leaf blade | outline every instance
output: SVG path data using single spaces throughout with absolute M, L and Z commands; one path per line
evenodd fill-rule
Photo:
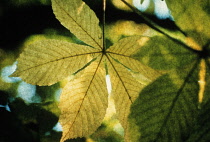
M 132 56 L 148 39 L 147 37 L 136 36 L 132 37 L 125 38 L 121 40 L 108 49 L 108 54 L 107 58 L 108 62 L 108 71 L 110 75 L 111 79 L 112 87 L 112 92 L 115 103 L 116 111 L 119 120 L 123 127 L 125 131 L 125 139 L 129 141 L 130 133 L 129 135 L 128 120 L 128 116 L 130 112 L 130 107 L 131 105 L 135 100 L 138 96 L 140 91 L 153 80 L 159 76 L 159 73 L 150 68 L 145 66 L 139 62 L 139 61 L 132 58 Z
M 127 137 L 128 134 L 127 129 L 127 119 L 128 115 L 130 112 L 130 107 L 133 101 L 137 98 L 138 94 L 138 90 L 139 92 L 144 86 L 134 79 L 127 69 L 118 63 L 114 63 L 116 62 L 112 59 L 111 60 L 108 64 L 109 69 L 108 70 L 111 79 L 112 89 L 113 99 L 114 99 L 117 116 L 124 129 L 125 133 L 125 137 Z M 140 86 L 137 87 L 137 84 L 138 85 Z M 133 87 L 132 89 L 131 86 L 133 86 Z M 133 85 L 134 85 L 136 86 L 134 87 Z M 128 79 L 129 77 L 129 81 Z
M 53 11 L 56 16 L 56 18 L 60 21 L 62 25 L 71 31 L 76 37 L 95 48 L 102 49 L 102 32 L 98 24 L 99 24 L 99 21 L 94 12 L 81 0 L 73 0 L 69 1 L 63 0 L 52 0 L 52 5 Z
M 209 9 L 210 3 L 207 1 L 185 0 L 187 1 L 176 0 L 178 1 L 168 0 L 168 5 L 171 10 L 173 16 L 175 20 L 175 22 L 182 30 L 186 32 L 192 37 L 196 40 L 196 42 L 200 44 L 201 45 L 205 45 L 205 44 L 210 36 L 209 28 L 210 18 Z M 195 33 L 199 36 L 194 37 L 193 37 Z
M 154 69 L 161 70 L 169 70 L 177 68 L 181 68 L 186 65 L 190 64 L 197 58 L 197 54 L 194 53 L 187 49 L 182 45 L 175 42 L 166 37 L 155 36 L 155 37 L 150 38 L 150 39 L 134 56 L 134 58 L 140 61 L 144 64 Z
M 210 123 L 209 121 L 210 117 L 209 113 L 210 109 L 210 101 L 208 100 L 204 106 L 203 104 L 203 108 L 200 110 L 197 122 L 194 128 L 192 133 L 188 139 L 187 142 L 195 142 L 199 141 L 200 142 L 205 142 L 210 140 L 210 134 L 209 136 L 210 130 Z
M 198 80 L 199 88 L 199 94 L 200 92 L 200 91 L 204 91 L 203 94 L 203 101 L 199 103 L 199 113 L 196 121 L 196 125 L 194 127 L 192 132 L 187 141 L 188 142 L 195 142 L 197 141 L 202 142 L 209 141 L 210 139 L 210 134 L 209 136 L 210 130 L 210 121 L 209 123 L 210 116 L 209 111 L 210 113 L 210 95 L 209 97 L 210 89 L 210 85 L 209 87 L 210 81 L 210 68 L 209 59 L 206 59 L 204 62 L 202 58 L 200 63 L 199 78 L 199 82 Z M 200 86 L 200 81 L 205 81 L 204 88 Z M 200 77 L 201 73 L 205 76 L 203 79 Z M 205 63 L 206 66 L 205 69 L 202 67 Z M 206 70 L 205 73 L 202 73 L 203 70 Z M 198 95 L 198 99 L 199 101 L 199 97 Z
M 129 118 L 131 123 L 138 126 L 139 137 L 137 137 L 138 141 L 182 141 L 186 140 L 189 136 L 195 124 L 195 119 L 197 118 L 198 110 L 198 103 L 197 94 L 199 89 L 197 82 L 198 65 L 196 62 L 193 67 L 191 66 L 185 69 L 185 73 L 178 71 L 173 72 L 169 74 L 162 76 L 150 85 L 145 88 L 141 93 L 140 96 L 133 105 L 131 109 L 131 114 Z M 187 70 L 187 75 L 185 74 Z
M 105 79 L 105 71 L 102 67 L 102 56 L 100 60 L 94 62 L 85 69 L 82 76 L 75 79 L 67 84 L 63 91 L 60 99 L 60 103 L 59 107 L 61 110 L 61 115 L 59 119 L 63 128 L 63 135 L 60 141 L 65 141 L 66 139 L 87 136 L 93 133 L 101 124 L 106 112 L 106 108 L 108 107 L 108 95 L 107 91 L 105 87 L 101 87 L 101 85 L 106 86 Z
M 31 84 L 38 85 L 50 85 L 55 83 L 67 77 L 75 72 L 79 69 L 81 68 L 91 60 L 87 58 L 88 56 L 98 50 L 85 46 L 58 40 L 51 39 L 49 40 L 44 40 L 36 42 L 28 46 L 20 56 L 17 61 L 18 61 L 18 68 L 14 74 L 12 75 L 15 76 L 19 76 L 25 81 Z
M 115 44 L 106 50 L 108 52 L 106 53 L 111 53 L 124 56 L 130 57 L 136 52 L 146 43 L 147 43 L 147 40 L 148 42 L 150 38 L 149 37 L 141 36 L 130 36 L 132 37 L 127 37 L 120 40 Z

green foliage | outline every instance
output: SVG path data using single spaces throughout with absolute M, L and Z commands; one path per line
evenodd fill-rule
M 210 17 L 209 13 L 207 13 L 207 7 L 209 7 L 210 5 L 209 1 L 204 1 L 198 0 L 200 1 L 192 0 L 184 0 L 186 1 L 178 0 L 174 1 L 172 0 L 168 0 L 167 2 L 177 25 L 183 30 L 186 31 L 192 31 L 199 35 L 199 38 L 195 41 L 199 43 L 202 42 L 199 40 L 203 40 L 205 41 L 209 39 L 210 35 L 210 31 L 206 29 L 209 29 Z
M 30 46 L 24 50 L 26 51 L 22 53 L 18 60 L 19 65 L 18 67 L 19 69 L 12 75 L 14 76 L 18 76 L 22 78 L 23 80 L 27 80 L 27 82 L 31 84 L 43 86 L 44 85 L 51 85 L 67 77 L 75 72 L 75 70 L 82 68 L 82 67 L 90 61 L 86 57 L 85 59 L 86 54 L 93 52 L 94 54 L 94 50 L 90 48 L 85 46 L 67 42 L 67 41 L 48 39 L 45 40 L 41 40 L 29 45 Z M 37 74 L 36 77 L 31 77 L 31 73 Z M 74 59 L 75 59 L 81 62 L 74 62 L 73 58 Z M 48 77 L 53 74 L 59 74 L 54 76 Z M 63 70 L 59 69 L 63 67 Z M 81 51 L 79 50 L 77 49 L 81 49 Z
M 162 76 L 152 83 L 143 89 L 139 97 L 132 106 L 130 118 L 135 120 L 135 124 L 139 127 L 139 131 L 141 136 L 139 141 L 185 141 L 189 136 L 196 122 L 196 118 L 198 117 L 198 107 L 197 94 L 199 89 L 197 85 L 197 74 L 198 72 L 197 63 L 194 63 L 195 65 L 182 70 L 183 71 L 173 71 L 168 74 Z
M 59 106 L 61 113 L 59 120 L 63 128 L 62 141 L 69 139 L 80 137 L 86 137 L 93 133 L 101 124 L 105 116 L 108 105 L 108 93 L 106 87 L 105 77 L 107 73 L 110 75 L 113 88 L 112 92 L 114 95 L 113 99 L 114 99 L 118 118 L 125 130 L 126 137 L 129 137 L 127 116 L 129 115 L 130 110 L 130 106 L 137 97 L 141 89 L 160 75 L 160 74 L 149 67 L 145 66 L 131 56 L 144 44 L 140 43 L 144 38 L 140 36 L 128 37 L 121 40 L 109 48 L 106 48 L 105 43 L 105 38 L 99 25 L 99 21 L 95 14 L 83 1 L 79 0 L 66 1 L 62 0 L 52 0 L 52 5 L 54 13 L 59 21 L 79 39 L 88 45 L 81 45 L 57 39 L 47 39 L 34 42 L 28 45 L 18 59 L 18 67 L 13 76 L 21 77 L 25 81 L 31 84 L 43 86 L 46 85 L 51 85 L 66 78 L 70 78 L 62 91 Z
M 210 112 L 209 105 L 210 105 L 209 101 L 204 105 L 202 110 L 200 110 L 199 115 L 198 115 L 196 124 L 193 130 L 190 131 L 192 132 L 187 141 L 188 142 L 194 142 L 198 141 L 203 142 L 209 141 L 210 139 L 209 131 L 210 125 L 209 121 L 210 117 L 209 110 Z
M 123 137 L 121 136 L 117 133 L 104 124 L 103 123 L 93 135 L 91 135 L 92 140 L 99 142 L 121 142 L 123 141 Z
M 134 8 L 134 7 L 125 1 L 121 0 L 123 2 L 138 14 L 153 28 L 162 34 L 151 34 L 151 37 L 139 36 L 132 36 L 123 38 L 109 47 L 106 44 L 104 26 L 101 31 L 98 18 L 94 12 L 86 3 L 81 0 L 52 0 L 52 8 L 55 15 L 62 25 L 78 38 L 75 43 L 64 38 L 55 38 L 51 39 L 50 36 L 27 44 L 24 50 L 18 59 L 18 68 L 13 75 L 20 77 L 25 81 L 31 84 L 42 86 L 37 88 L 37 92 L 42 95 L 42 104 L 31 104 L 27 106 L 22 100 L 16 99 L 13 103 L 12 109 L 24 125 L 32 122 L 41 127 L 38 133 L 41 137 L 42 141 L 70 141 L 84 141 L 86 136 L 89 139 L 97 141 L 122 141 L 122 137 L 105 125 L 100 126 L 106 114 L 106 110 L 108 106 L 108 93 L 106 87 L 105 76 L 109 75 L 111 79 L 112 90 L 111 95 L 115 103 L 116 115 L 121 124 L 124 129 L 124 137 L 125 141 L 137 142 L 138 141 L 144 142 L 153 141 L 163 142 L 172 141 L 186 141 L 190 142 L 199 141 L 203 142 L 210 141 L 210 125 L 209 121 L 210 117 L 210 98 L 209 94 L 210 74 L 210 33 L 209 29 L 210 17 L 210 6 L 208 1 L 204 1 L 188 0 L 184 1 L 178 0 L 175 1 L 171 0 L 166 1 L 175 20 L 174 24 L 179 26 L 172 30 L 158 24 Z M 58 81 L 62 81 L 63 87 L 58 109 L 53 94 L 56 89 L 60 87 Z M 63 128 L 63 134 L 53 132 L 52 127 L 57 123 L 58 118 Z M 46 137 L 46 132 L 55 133 L 54 138 Z M 52 86 L 49 90 L 45 85 Z M 75 140 L 68 140 L 68 139 L 78 138 Z
M 131 108 L 131 113 L 129 117 L 130 123 L 130 127 L 134 127 L 133 133 L 137 133 L 132 138 L 132 140 L 145 142 L 150 141 L 208 141 L 210 140 L 209 129 L 209 125 L 207 121 L 210 112 L 205 111 L 210 109 L 208 103 L 209 101 L 209 55 L 208 51 L 210 46 L 209 43 L 209 32 L 208 28 L 209 22 L 209 15 L 203 7 L 209 2 L 205 1 L 196 1 L 192 0 L 184 1 L 176 1 L 168 0 L 167 2 L 171 10 L 176 23 L 187 36 L 185 45 L 183 44 L 176 39 L 171 40 L 165 37 L 154 37 L 136 54 L 137 58 L 147 65 L 155 69 L 162 70 L 169 70 L 166 74 L 160 77 L 141 91 L 138 99 L 134 103 Z
M 94 12 L 81 0 L 74 0 L 70 1 L 62 0 L 56 1 L 58 0 L 52 0 L 52 5 L 53 11 L 56 16 L 56 18 L 60 21 L 62 25 L 68 29 L 79 39 L 83 41 L 87 44 L 93 46 L 93 47 L 102 48 L 102 32 L 99 26 L 98 27 L 99 21 Z
M 189 50 L 185 48 L 185 46 L 178 43 L 166 37 L 162 36 L 154 36 L 156 37 L 152 37 L 136 54 L 137 55 L 134 55 L 137 59 L 141 61 L 145 64 L 155 69 L 160 70 L 168 70 L 178 68 L 182 68 L 182 67 L 191 63 L 195 60 L 196 60 L 196 54 Z

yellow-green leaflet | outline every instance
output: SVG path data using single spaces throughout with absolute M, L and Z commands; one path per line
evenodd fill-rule
M 26 82 L 31 84 L 43 86 L 46 85 L 51 85 L 68 77 L 74 73 L 75 78 L 71 79 L 63 89 L 60 98 L 60 102 L 59 106 L 61 113 L 59 120 L 63 128 L 63 134 L 61 140 L 62 141 L 79 137 L 85 137 L 91 135 L 101 124 L 106 113 L 106 110 L 108 106 L 108 94 L 105 79 L 106 73 L 110 74 L 112 87 L 112 94 L 115 101 L 117 116 L 125 130 L 125 136 L 128 137 L 127 123 L 128 124 L 127 118 L 130 111 L 130 106 L 138 96 L 142 88 L 158 77 L 160 74 L 152 69 L 144 65 L 134 58 L 133 55 L 145 42 L 140 42 L 146 37 L 138 36 L 124 38 L 106 50 L 103 46 L 103 41 L 102 32 L 98 24 L 99 21 L 95 14 L 85 3 L 80 0 L 52 0 L 52 7 L 57 19 L 79 39 L 86 43 L 88 45 L 83 45 L 72 43 L 65 41 L 52 39 L 40 40 L 32 43 L 26 47 L 18 59 L 18 70 L 12 75 L 21 77 Z

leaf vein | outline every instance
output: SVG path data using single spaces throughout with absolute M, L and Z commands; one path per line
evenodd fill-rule
M 55 1 L 60 8 L 61 9 L 77 24 L 78 28 L 79 27 L 93 40 L 98 46 L 99 47 L 102 49 L 102 48 L 98 42 L 83 28 L 85 27 L 83 27 L 79 24 L 75 18 L 72 17 L 78 17 L 76 16 L 71 16 L 66 10 L 62 9 L 61 5 L 59 5 L 59 3 L 55 0 Z

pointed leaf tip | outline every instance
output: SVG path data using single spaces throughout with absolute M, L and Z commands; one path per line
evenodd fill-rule
M 78 38 L 87 44 L 94 47 L 99 49 L 101 48 L 102 50 L 102 42 L 103 40 L 101 28 L 99 26 L 99 21 L 94 12 L 90 9 L 88 5 L 87 5 L 81 0 L 67 0 L 69 1 L 63 0 L 52 0 L 52 5 L 53 11 L 56 17 L 61 23 L 62 25 L 68 29 Z

